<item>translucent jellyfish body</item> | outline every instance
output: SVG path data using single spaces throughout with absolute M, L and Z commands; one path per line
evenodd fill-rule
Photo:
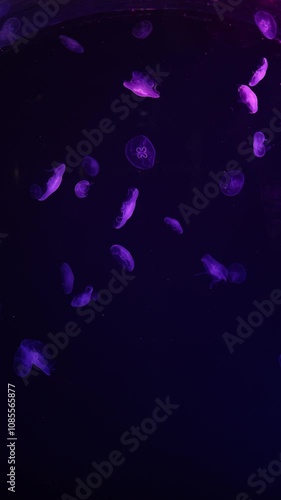
M 124 226 L 128 219 L 132 216 L 136 206 L 136 202 L 139 195 L 139 192 L 137 188 L 131 188 L 128 190 L 127 199 L 122 203 L 121 210 L 121 215 L 117 217 L 115 224 L 114 222 L 114 226 L 117 230 L 118 229 Z
M 71 306 L 76 307 L 82 307 L 90 303 L 92 299 L 93 289 L 93 287 L 91 286 L 87 286 L 84 291 L 84 292 L 73 297 L 72 301 L 71 302 Z
M 134 167 L 144 170 L 147 170 L 153 167 L 155 162 L 156 152 L 154 147 L 150 140 L 146 136 L 140 135 L 133 138 L 126 144 L 125 153 L 128 160 Z
M 232 283 L 240 284 L 244 282 L 246 279 L 247 274 L 246 271 L 245 267 L 241 264 L 237 263 L 233 263 L 228 269 L 228 280 Z
M 42 342 L 30 339 L 26 339 L 21 342 L 20 346 L 17 350 L 14 357 L 14 369 L 18 376 L 22 377 L 26 377 L 30 372 L 32 368 L 32 365 L 34 365 L 41 370 L 47 375 L 50 375 L 53 366 L 53 362 L 47 359 L 44 355 L 44 345 Z
M 258 11 L 255 15 L 254 17 L 255 23 L 261 32 L 266 38 L 270 39 L 274 39 L 276 35 L 277 31 L 277 26 L 275 20 L 272 15 L 264 11 Z
M 265 155 L 266 151 L 266 149 L 264 145 L 265 141 L 265 137 L 263 133 L 261 132 L 257 132 L 254 134 L 253 141 L 253 151 L 255 156 L 258 157 L 262 157 Z
M 261 64 L 258 68 L 254 73 L 248 85 L 252 87 L 255 86 L 265 77 L 268 67 L 268 62 L 266 58 L 263 58 Z
M 138 39 L 144 39 L 148 37 L 151 33 L 153 29 L 153 26 L 151 22 L 147 20 L 143 20 L 143 21 L 138 22 L 132 29 L 131 31 L 133 36 Z
M 118 244 L 114 244 L 116 245 L 111 246 L 110 250 L 112 255 L 116 261 L 117 261 L 121 268 L 123 268 L 128 271 L 132 271 L 134 269 L 135 265 L 134 260 L 130 252 L 124 247 Z
M 134 93 L 138 96 L 143 97 L 159 98 L 160 96 L 159 92 L 156 89 L 157 84 L 151 77 L 146 74 L 141 73 L 133 70 L 131 81 L 124 81 L 123 85 Z
M 68 294 L 72 293 L 74 284 L 74 276 L 70 266 L 66 263 L 63 263 L 60 267 L 61 279 L 61 283 L 64 293 L 68 295 Z
M 78 198 L 85 198 L 88 196 L 89 190 L 91 185 L 89 181 L 85 180 L 82 180 L 76 184 L 74 189 L 75 193 Z
M 84 53 L 84 49 L 82 45 L 75 40 L 69 37 L 64 35 L 60 35 L 59 38 L 64 47 L 73 52 L 81 54 Z
M 226 267 L 214 259 L 211 255 L 207 254 L 202 257 L 201 261 L 203 264 L 206 271 L 207 272 L 202 274 L 209 274 L 212 278 L 211 284 L 210 285 L 210 289 L 212 289 L 213 285 L 218 282 L 222 281 L 226 282 L 228 277 L 228 271 Z
M 221 192 L 225 195 L 230 197 L 235 196 L 240 193 L 244 185 L 244 174 L 237 170 L 233 170 L 235 171 L 230 171 L 225 173 L 225 175 L 221 178 L 220 185 Z
M 31 194 L 39 201 L 43 201 L 45 200 L 53 193 L 58 189 L 61 184 L 64 172 L 65 172 L 66 168 L 67 167 L 63 164 L 62 164 L 57 167 L 53 169 L 53 173 L 52 177 L 48 180 L 45 193 L 43 195 L 39 194 L 42 193 L 40 186 L 34 185 L 32 187 L 32 191 L 30 187 L 30 190 Z M 41 197 L 36 198 L 36 194 L 40 196 Z
M 93 177 L 94 177 L 97 175 L 98 175 L 100 168 L 99 163 L 93 158 L 89 156 L 87 156 L 83 158 L 82 163 L 81 163 L 84 170 L 87 174 Z
M 172 230 L 179 234 L 181 234 L 183 233 L 183 229 L 181 225 L 178 220 L 169 217 L 165 217 L 167 218 L 164 218 L 164 222 L 170 227 L 172 228 Z
M 242 103 L 246 104 L 252 115 L 258 111 L 258 99 L 256 95 L 249 87 L 245 85 L 241 85 L 238 89 L 239 95 Z

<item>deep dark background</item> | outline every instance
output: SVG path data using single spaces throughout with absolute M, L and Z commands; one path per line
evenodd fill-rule
M 0 232 L 9 236 L 0 243 L 0 285 L 3 386 L 3 483 L 6 479 L 6 383 L 16 384 L 16 497 L 34 499 L 60 499 L 63 492 L 75 496 L 75 477 L 83 479 L 92 471 L 91 462 L 106 460 L 113 449 L 122 450 L 127 461 L 89 498 L 110 499 L 235 499 L 240 491 L 246 491 L 252 500 L 259 496 L 247 484 L 247 478 L 260 467 L 265 468 L 280 455 L 281 375 L 278 359 L 281 349 L 280 306 L 231 356 L 221 336 L 226 331 L 235 334 L 237 315 L 246 318 L 254 308 L 252 300 L 266 300 L 274 288 L 281 288 L 280 256 L 281 248 L 281 133 L 277 134 L 265 157 L 249 163 L 238 151 L 238 145 L 260 128 L 269 126 L 273 106 L 281 110 L 281 49 L 278 42 L 263 39 L 255 26 L 218 21 L 217 16 L 195 20 L 180 12 L 106 14 L 46 29 L 15 54 L 9 47 L 0 52 L 1 76 L 1 151 L 0 174 L 1 198 Z M 74 147 L 83 138 L 81 130 L 96 128 L 103 117 L 109 117 L 117 127 L 92 153 L 102 167 L 86 200 L 75 198 L 74 185 L 84 176 L 80 167 L 65 175 L 59 190 L 42 204 L 29 197 L 29 185 L 46 181 L 53 161 L 64 162 L 66 145 Z M 89 326 L 78 316 L 61 290 L 58 269 L 61 262 L 69 262 L 75 274 L 77 291 L 92 282 L 96 289 L 106 288 L 115 264 L 108 249 L 116 242 L 130 249 L 136 263 L 135 278 Z M 57 356 L 54 374 L 34 376 L 27 388 L 13 370 L 13 355 L 24 337 L 48 342 L 47 332 L 58 333 L 68 321 L 76 321 L 83 331 Z M 192 204 L 193 186 L 203 191 L 210 170 L 221 171 L 230 160 L 237 160 L 245 173 L 245 186 L 240 195 L 232 199 L 219 194 L 187 227 L 178 210 L 179 203 Z M 122 84 L 132 73 L 157 64 L 171 75 L 159 87 L 160 99 L 146 99 L 123 121 L 110 110 L 111 102 L 128 92 Z M 181 406 L 133 455 L 119 443 L 122 433 L 151 415 L 157 398 L 167 398 Z M 204 271 L 200 260 L 206 252 L 227 266 L 238 261 L 247 269 L 247 281 L 242 285 L 221 284 L 209 290 L 209 277 L 193 275 Z M 154 169 L 140 172 L 127 162 L 124 152 L 127 141 L 137 134 L 147 135 L 156 148 L 157 160 Z M 238 100 L 238 85 L 247 83 L 262 57 L 269 58 L 268 76 L 255 89 L 259 98 L 259 112 L 253 116 Z M 111 225 L 130 186 L 140 189 L 135 214 L 121 230 L 115 230 Z M 131 27 L 141 18 L 153 21 L 153 34 L 146 40 L 135 40 L 131 34 Z M 67 51 L 57 40 L 62 32 L 78 40 L 86 48 L 83 56 Z M 167 216 L 178 218 L 185 229 L 182 236 L 173 233 L 162 221 Z M 261 496 L 265 499 L 280 499 L 281 476 Z

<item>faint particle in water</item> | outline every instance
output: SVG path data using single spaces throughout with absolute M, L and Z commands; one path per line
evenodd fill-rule
M 76 307 L 82 307 L 89 304 L 91 301 L 92 300 L 93 288 L 90 284 L 88 287 L 87 285 L 83 293 L 74 296 L 71 302 L 71 306 Z
M 254 73 L 248 85 L 252 87 L 255 86 L 265 77 L 268 67 L 268 62 L 266 58 L 262 58 L 262 61 L 260 66 L 258 66 L 258 68 Z
M 201 261 L 203 264 L 206 271 L 207 272 L 202 274 L 209 274 L 212 278 L 211 284 L 210 285 L 210 289 L 212 289 L 213 285 L 218 282 L 221 281 L 225 281 L 226 283 L 228 276 L 228 271 L 226 267 L 217 261 L 209 254 L 205 254 L 202 258 Z
M 246 271 L 245 267 L 241 264 L 237 263 L 233 263 L 228 269 L 228 280 L 232 283 L 240 284 L 244 282 L 245 282 L 247 274 Z
M 277 31 L 277 26 L 275 20 L 272 15 L 267 12 L 263 11 L 257 11 L 254 17 L 255 23 L 263 35 L 268 39 L 274 39 L 276 35 Z
M 148 37 L 151 33 L 153 29 L 153 26 L 151 22 L 147 20 L 143 20 L 143 21 L 138 22 L 132 29 L 131 31 L 133 36 L 138 39 L 144 39 Z
M 75 40 L 69 37 L 64 35 L 60 35 L 59 38 L 64 47 L 73 52 L 81 54 L 84 53 L 84 49 L 82 45 Z
M 64 172 L 65 172 L 66 168 L 65 164 L 62 164 L 57 167 L 53 169 L 53 173 L 52 177 L 48 180 L 45 193 L 38 198 L 35 198 L 39 201 L 43 201 L 45 200 L 58 189 L 61 184 Z M 33 188 L 33 194 L 35 194 L 35 190 Z
M 263 133 L 261 132 L 257 132 L 254 134 L 253 141 L 253 151 L 255 156 L 258 157 L 262 157 L 265 155 L 266 149 L 264 145 L 265 139 L 265 137 Z
M 133 270 L 135 266 L 134 260 L 130 252 L 126 248 L 121 245 L 117 244 L 115 244 L 111 246 L 110 250 L 112 255 L 116 261 L 117 261 L 121 268 L 123 268 L 128 271 L 133 271 Z
M 251 114 L 257 113 L 258 109 L 258 99 L 256 95 L 249 87 L 245 85 L 241 85 L 238 89 L 239 95 L 242 103 L 246 104 L 249 109 Z
M 65 294 L 69 295 L 68 294 L 72 293 L 74 284 L 74 275 L 71 268 L 68 263 L 64 263 L 60 266 L 61 280 L 61 285 Z
M 89 190 L 91 185 L 89 181 L 85 180 L 82 180 L 76 184 L 74 189 L 75 193 L 78 198 L 85 198 L 88 196 Z
M 173 229 L 176 233 L 181 234 L 183 233 L 183 229 L 181 225 L 178 220 L 169 217 L 165 217 L 164 220 L 165 223 Z
M 221 178 L 220 185 L 221 192 L 225 195 L 230 197 L 235 196 L 240 193 L 243 187 L 245 178 L 243 173 L 237 170 L 232 170 L 234 171 L 225 172 L 225 175 Z
M 132 77 L 131 81 L 124 81 L 123 85 L 134 93 L 138 96 L 143 97 L 159 98 L 160 95 L 156 88 L 157 84 L 151 77 L 142 73 L 137 71 L 132 71 Z
M 118 229 L 124 226 L 127 221 L 133 214 L 136 206 L 136 202 L 139 195 L 139 192 L 137 188 L 131 188 L 128 190 L 127 199 L 122 203 L 121 210 L 121 215 L 116 218 L 116 223 L 115 221 L 114 226 L 117 230 Z
M 14 357 L 14 368 L 17 375 L 21 377 L 26 377 L 30 372 L 33 364 L 42 371 L 49 376 L 53 367 L 53 363 L 44 356 L 44 345 L 42 342 L 31 339 L 26 339 L 21 342 L 20 346 L 17 350 Z
M 29 190 L 31 197 L 38 200 L 42 195 L 43 191 L 41 187 L 41 186 L 34 184 L 30 186 Z
M 85 172 L 89 175 L 93 177 L 94 177 L 97 175 L 98 175 L 100 168 L 99 163 L 93 158 L 89 156 L 87 156 L 83 158 L 82 162 L 82 166 Z
M 136 136 L 127 142 L 125 150 L 125 153 L 128 160 L 133 166 L 140 169 L 145 170 L 149 169 L 153 167 L 155 162 L 156 152 L 154 147 L 150 140 L 146 136 L 140 135 Z

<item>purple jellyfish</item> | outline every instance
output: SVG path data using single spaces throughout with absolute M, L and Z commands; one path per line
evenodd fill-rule
M 246 279 L 246 275 L 247 277 L 246 271 L 243 265 L 238 263 L 233 263 L 228 269 L 228 280 L 232 283 L 240 284 L 244 282 Z
M 136 136 L 134 138 L 127 142 L 125 150 L 126 157 L 133 166 L 140 169 L 145 170 L 152 168 L 154 165 L 156 153 L 153 145 L 147 137 L 142 135 Z
M 268 67 L 268 62 L 266 58 L 263 58 L 260 66 L 258 66 L 258 68 L 253 75 L 249 83 L 250 88 L 251 87 L 255 86 L 265 77 Z
M 66 165 L 62 164 L 57 167 L 53 169 L 54 173 L 50 179 L 48 180 L 45 193 L 38 198 L 35 198 L 39 201 L 43 201 L 46 200 L 49 196 L 57 190 L 61 184 L 63 175 L 66 169 Z M 36 189 L 37 190 L 37 194 L 40 194 L 40 190 L 38 190 L 38 186 L 34 185 L 31 192 L 35 197 L 36 193 Z
M 212 289 L 213 285 L 218 282 L 221 281 L 225 281 L 226 283 L 228 276 L 228 272 L 227 268 L 217 261 L 212 257 L 208 254 L 207 254 L 202 257 L 201 261 L 203 264 L 206 271 L 205 273 L 199 273 L 202 274 L 208 274 L 213 278 L 210 285 L 210 289 Z
M 89 190 L 91 185 L 89 181 L 85 180 L 82 180 L 76 184 L 74 189 L 75 193 L 78 198 L 85 198 L 88 196 Z
M 64 35 L 60 35 L 59 38 L 64 47 L 73 52 L 81 54 L 84 53 L 84 49 L 82 45 L 80 44 L 75 40 L 69 37 Z
M 17 375 L 21 377 L 25 377 L 29 374 L 31 370 L 33 365 L 42 370 L 45 374 L 49 376 L 53 367 L 53 362 L 51 362 L 45 358 L 46 353 L 44 353 L 46 347 L 42 342 L 30 339 L 26 339 L 21 342 L 20 346 L 17 350 L 14 357 L 14 368 Z
M 234 171 L 225 172 L 225 175 L 221 178 L 220 185 L 221 192 L 227 196 L 231 197 L 236 195 L 239 194 L 243 187 L 244 183 L 244 174 L 238 170 L 232 170 Z
M 111 246 L 110 250 L 112 255 L 122 268 L 123 268 L 128 271 L 133 271 L 133 270 L 135 266 L 134 260 L 130 252 L 124 247 L 118 244 L 114 244 L 116 245 Z
M 183 229 L 181 225 L 178 220 L 169 217 L 165 217 L 167 218 L 164 218 L 164 222 L 173 229 L 176 233 L 181 234 L 183 233 Z
M 272 15 L 264 11 L 258 11 L 255 15 L 254 17 L 255 23 L 263 35 L 268 39 L 274 39 L 276 35 L 277 31 L 277 26 L 275 20 Z
M 118 229 L 125 225 L 126 221 L 133 215 L 136 205 L 136 202 L 139 195 L 139 192 L 137 188 L 129 188 L 127 196 L 127 200 L 122 203 L 121 210 L 121 215 L 116 218 L 116 222 L 114 225 L 115 228 Z
M 68 294 L 72 293 L 74 284 L 74 276 L 70 266 L 66 263 L 63 263 L 60 267 L 61 279 L 61 283 L 64 293 L 68 295 Z
M 93 158 L 89 156 L 87 156 L 83 158 L 82 162 L 82 166 L 86 173 L 91 176 L 94 177 L 99 174 L 100 167 L 97 161 Z
M 146 20 L 144 20 L 139 22 L 132 28 L 132 30 L 131 31 L 133 36 L 138 39 L 144 39 L 148 37 L 151 33 L 153 29 L 153 26 L 151 22 Z
M 254 134 L 253 141 L 253 151 L 255 156 L 258 157 L 262 157 L 265 155 L 266 149 L 264 145 L 265 139 L 265 137 L 263 133 L 261 132 L 257 132 Z
M 71 302 L 71 306 L 76 307 L 82 307 L 90 303 L 92 299 L 93 289 L 94 288 L 90 285 L 91 286 L 86 286 L 85 290 L 82 293 L 75 296 L 73 298 Z
M 123 85 L 134 93 L 138 96 L 143 97 L 159 98 L 160 95 L 156 88 L 157 84 L 150 76 L 136 71 L 132 71 L 132 77 L 131 81 L 124 81 Z
M 245 103 L 249 109 L 251 114 L 257 113 L 258 109 L 258 100 L 256 95 L 249 87 L 245 85 L 241 85 L 238 89 L 239 95 L 242 103 Z

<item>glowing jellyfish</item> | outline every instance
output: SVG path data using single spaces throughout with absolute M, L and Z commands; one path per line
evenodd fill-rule
M 84 291 L 84 292 L 73 297 L 71 304 L 74 307 L 82 307 L 90 303 L 92 299 L 93 287 L 91 286 L 87 286 Z
M 0 31 L 0 48 L 6 45 L 11 45 L 15 42 L 14 41 L 20 38 L 20 36 L 16 34 L 20 28 L 21 24 L 21 21 L 17 18 L 9 18 L 3 25 Z
M 93 158 L 89 156 L 87 156 L 83 158 L 82 162 L 82 166 L 86 173 L 91 176 L 94 177 L 99 174 L 100 167 L 97 161 Z
M 138 96 L 143 97 L 159 98 L 160 96 L 159 92 L 156 89 L 157 83 L 148 75 L 135 71 L 133 70 L 131 82 L 124 81 L 123 85 L 134 93 Z
M 150 169 L 154 166 L 156 153 L 153 145 L 150 140 L 146 137 L 142 135 L 135 137 L 129 141 L 126 145 L 125 152 L 127 158 L 132 165 L 137 168 L 144 170 Z
M 41 186 L 34 184 L 30 186 L 29 190 L 31 197 L 38 200 L 42 195 L 43 191 L 41 187 Z
M 139 22 L 132 28 L 132 30 L 131 31 L 133 36 L 138 39 L 144 39 L 148 37 L 151 33 L 153 29 L 153 26 L 151 22 L 146 20 L 144 20 Z
M 211 284 L 210 285 L 210 289 L 212 289 L 213 285 L 218 282 L 222 281 L 226 282 L 228 277 L 228 272 L 227 268 L 217 261 L 212 257 L 208 254 L 207 254 L 202 257 L 201 261 L 203 264 L 206 271 L 205 273 L 200 273 L 203 274 L 209 274 L 212 278 Z
M 63 163 L 57 167 L 53 169 L 54 173 L 52 177 L 48 180 L 45 193 L 38 198 L 36 198 L 38 201 L 42 201 L 46 200 L 49 196 L 57 190 L 61 184 L 63 175 L 65 171 L 66 167 Z M 36 195 L 36 191 L 37 189 L 37 194 L 40 194 L 40 190 L 38 190 L 38 186 L 34 185 L 33 186 L 31 191 L 30 191 L 34 196 L 35 197 Z
M 47 375 L 49 376 L 51 372 L 53 366 L 53 362 L 45 358 L 44 351 L 44 345 L 42 342 L 30 339 L 26 339 L 21 342 L 20 346 L 17 350 L 14 357 L 14 369 L 18 376 L 22 377 L 26 377 L 30 372 L 32 368 L 32 365 L 34 365 L 41 370 Z
M 263 133 L 261 132 L 257 132 L 254 134 L 253 141 L 253 151 L 255 156 L 258 157 L 262 157 L 265 155 L 266 149 L 264 145 L 265 139 L 265 137 Z
M 70 266 L 66 263 L 63 263 L 60 267 L 61 279 L 61 283 L 64 293 L 68 295 L 69 294 L 73 291 L 74 281 L 74 276 Z
M 89 181 L 85 180 L 82 180 L 76 184 L 74 189 L 75 193 L 78 198 L 85 198 L 88 196 L 89 190 L 91 185 Z
M 220 185 L 221 192 L 227 196 L 231 197 L 236 195 L 239 194 L 243 187 L 244 183 L 244 174 L 238 170 L 233 170 L 235 171 L 230 171 L 225 173 L 225 175 L 221 178 Z
M 164 222 L 174 230 L 172 231 L 178 232 L 176 233 L 181 234 L 183 233 L 183 229 L 181 225 L 178 220 L 169 217 L 165 217 L 167 218 L 164 218 Z
M 117 217 L 116 221 L 114 225 L 115 228 L 118 229 L 125 225 L 128 219 L 132 216 L 136 206 L 136 202 L 139 195 L 139 192 L 137 188 L 131 188 L 128 190 L 127 199 L 122 203 L 121 210 L 121 215 Z
M 276 35 L 277 31 L 277 26 L 275 20 L 272 15 L 264 11 L 258 11 L 255 15 L 254 17 L 255 23 L 263 35 L 268 39 L 274 39 Z
M 239 94 L 241 101 L 242 102 L 246 104 L 249 109 L 251 114 L 257 113 L 258 109 L 258 100 L 256 95 L 249 87 L 245 85 L 241 85 L 238 89 Z
M 245 267 L 241 264 L 237 263 L 233 263 L 228 269 L 228 280 L 232 283 L 240 284 L 244 282 L 245 282 L 247 274 L 246 271 Z
M 248 85 L 252 87 L 255 86 L 265 77 L 268 67 L 268 62 L 266 58 L 263 58 L 261 64 L 255 72 L 252 77 Z
M 118 244 L 114 244 L 116 245 L 111 246 L 110 250 L 112 255 L 121 267 L 128 271 L 132 271 L 134 269 L 135 265 L 134 260 L 130 252 L 124 247 Z
M 64 35 L 60 35 L 59 38 L 64 47 L 73 52 L 81 54 L 84 53 L 84 49 L 82 45 L 75 40 L 69 37 Z

